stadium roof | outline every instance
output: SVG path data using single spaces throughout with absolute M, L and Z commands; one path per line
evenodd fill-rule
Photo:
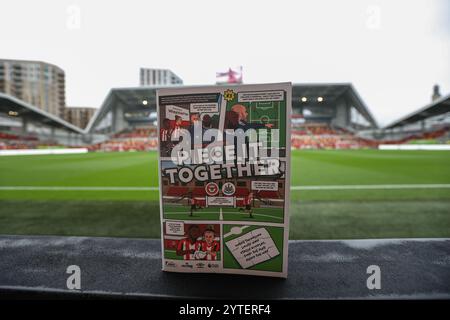
M 19 118 L 26 116 L 30 118 L 36 122 L 42 123 L 49 126 L 63 129 L 80 134 L 85 133 L 82 129 L 54 115 L 40 109 L 19 99 L 4 93 L 0 93 L 0 111 L 7 113 L 11 111 L 17 112 Z
M 378 128 L 377 122 L 368 108 L 351 83 L 308 83 L 306 84 L 293 84 L 292 93 L 292 99 L 294 103 L 299 102 L 302 97 L 322 97 L 326 101 L 335 101 L 341 97 L 345 96 L 352 104 L 366 119 L 374 128 Z
M 438 99 L 420 109 L 409 114 L 401 118 L 386 126 L 384 129 L 389 129 L 414 123 L 426 119 L 430 117 L 435 116 L 446 113 L 450 111 L 450 94 Z
M 356 91 L 351 83 L 331 83 L 309 84 L 293 84 L 292 99 L 293 103 L 300 102 L 301 97 L 322 97 L 326 102 L 335 101 L 339 98 L 345 96 L 352 104 L 366 119 L 373 127 L 377 128 L 378 126 L 374 118 L 362 99 Z M 156 90 L 160 88 L 167 88 L 167 86 L 147 86 L 143 87 L 115 88 L 110 90 L 107 96 L 101 106 L 91 119 L 85 130 L 88 134 L 92 129 L 111 109 L 114 105 L 121 104 L 128 106 L 134 106 L 140 108 L 144 108 L 142 103 L 145 99 L 148 107 L 156 107 Z M 178 86 L 170 86 L 171 89 Z
M 144 108 L 143 101 L 147 101 L 148 105 L 147 106 L 148 108 L 152 107 L 156 108 L 156 90 L 164 87 L 131 87 L 129 88 L 114 88 L 110 90 L 104 101 L 101 106 L 97 110 L 91 119 L 85 129 L 85 133 L 89 133 L 97 122 L 111 110 L 113 106 L 120 104 L 128 106 L 133 106 L 137 107 Z

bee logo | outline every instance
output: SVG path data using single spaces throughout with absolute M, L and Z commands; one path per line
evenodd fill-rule
M 229 102 L 230 101 L 234 100 L 235 96 L 235 92 L 233 90 L 229 89 L 228 89 L 224 91 L 224 99 Z

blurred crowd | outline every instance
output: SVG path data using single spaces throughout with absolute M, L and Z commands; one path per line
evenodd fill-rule
M 399 140 L 385 140 L 381 141 L 365 139 L 358 137 L 353 133 L 346 129 L 333 127 L 325 124 L 303 124 L 293 126 L 291 133 L 291 147 L 294 149 L 346 149 L 377 148 L 380 143 L 387 144 L 402 144 L 416 141 L 443 139 L 443 143 L 449 143 L 445 138 L 449 136 L 450 132 L 450 126 L 441 127 L 433 131 L 415 134 Z M 88 146 L 89 151 L 103 151 L 107 152 L 118 151 L 144 151 L 157 150 L 158 146 L 158 132 L 156 127 L 148 127 L 144 128 L 127 129 L 112 136 L 106 141 Z M 50 147 L 63 147 L 54 141 L 48 140 L 42 140 L 35 136 L 14 134 L 7 132 L 0 132 L 0 150 L 9 149 L 32 149 Z
M 376 148 L 379 143 L 373 140 L 363 139 L 354 135 L 350 131 L 339 128 L 332 128 L 331 126 L 324 124 L 309 124 L 307 125 L 302 125 L 293 127 L 291 133 L 291 147 L 295 149 L 349 149 L 372 148 Z
M 47 140 L 44 141 L 35 136 L 27 135 L 20 135 L 3 132 L 0 132 L 0 150 L 21 149 L 33 149 L 49 147 L 55 147 L 59 145 L 55 141 Z
M 112 152 L 116 151 L 120 152 L 125 151 L 144 151 L 157 150 L 158 143 L 157 139 L 157 131 L 156 127 L 149 127 L 147 128 L 143 128 L 127 129 L 123 131 L 112 136 L 112 138 L 104 142 L 92 145 L 88 147 L 89 151 L 99 151 Z

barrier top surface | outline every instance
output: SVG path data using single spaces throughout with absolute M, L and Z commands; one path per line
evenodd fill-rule
M 285 279 L 235 275 L 170 273 L 161 271 L 161 244 L 159 240 L 145 239 L 71 237 L 36 236 L 0 236 L 0 292 L 7 293 L 12 291 L 42 293 L 85 295 L 97 295 L 118 297 L 197 298 L 293 299 L 374 298 L 390 299 L 407 298 L 450 298 L 450 239 L 402 239 L 311 241 L 291 241 L 289 247 L 289 277 Z M 81 290 L 71 290 L 67 289 L 67 267 L 75 264 L 81 269 Z M 371 275 L 367 268 L 373 265 L 380 267 L 380 289 L 368 289 L 367 280 Z

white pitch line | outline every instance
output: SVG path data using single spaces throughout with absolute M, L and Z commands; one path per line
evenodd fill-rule
M 69 186 L 71 187 L 63 186 L 0 186 L 0 190 L 11 191 L 16 191 L 14 190 L 21 191 L 157 191 L 160 189 L 157 187 L 120 187 L 122 186 L 117 187 L 99 186 L 92 187 L 88 186 Z
M 291 186 L 291 190 L 297 191 L 298 190 L 357 190 L 380 189 L 431 189 L 446 188 L 450 188 L 450 184 L 384 184 L 382 185 L 335 185 L 313 186 Z
M 381 189 L 433 189 L 450 188 L 450 184 L 385 184 L 381 185 L 334 185 L 312 186 L 291 186 L 291 191 L 310 191 L 333 190 L 358 190 Z M 104 186 L 59 186 L 0 186 L 0 191 L 158 191 L 159 187 L 138 187 L 118 186 L 114 187 Z

